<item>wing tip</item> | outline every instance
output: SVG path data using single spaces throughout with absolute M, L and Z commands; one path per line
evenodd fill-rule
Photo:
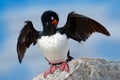
M 108 34 L 106 36 L 110 37 L 111 35 L 108 31 Z
M 75 11 L 71 11 L 68 15 L 69 16 L 75 14 Z
M 72 13 L 72 14 L 76 12 L 74 11 L 69 12 Z
M 21 65 L 22 62 L 23 57 L 22 59 L 22 57 L 18 55 L 18 60 Z
M 32 21 L 28 20 L 24 22 L 27 23 L 28 25 L 28 23 L 32 24 Z
M 22 62 L 22 60 L 19 60 L 20 65 Z
M 109 37 L 110 36 L 112 35 L 109 33 L 110 32 L 106 30 L 106 32 L 105 30 L 103 34 Z
M 20 49 L 18 44 L 17 43 L 17 48 L 18 60 L 21 65 L 22 62 L 22 58 L 23 60 L 24 55 L 21 55 Z

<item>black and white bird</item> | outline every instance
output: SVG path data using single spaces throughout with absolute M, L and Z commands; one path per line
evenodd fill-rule
M 46 59 L 50 64 L 50 69 L 48 70 L 44 73 L 44 77 L 48 77 L 46 76 L 55 72 L 54 71 L 58 68 L 62 71 L 64 71 L 69 72 L 69 68 L 67 62 L 72 60 L 74 58 L 70 56 L 69 51 L 68 39 L 72 39 L 79 42 L 84 41 L 86 41 L 91 34 L 95 32 L 101 33 L 107 36 L 110 36 L 110 34 L 105 27 L 96 21 L 83 15 L 75 13 L 76 12 L 70 12 L 68 15 L 66 24 L 62 27 L 58 28 L 57 23 L 58 25 L 59 18 L 56 12 L 49 10 L 47 11 L 46 11 L 42 14 L 41 19 L 43 26 L 43 31 L 37 31 L 34 27 L 31 21 L 25 21 L 26 24 L 21 31 L 19 37 L 18 36 L 17 48 L 18 58 L 20 63 L 21 63 L 27 48 L 33 43 L 34 46 L 37 43 L 38 46 L 43 53 L 43 54 Z

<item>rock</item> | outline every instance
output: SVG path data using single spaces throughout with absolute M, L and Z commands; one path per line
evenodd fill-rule
M 69 73 L 68 73 L 64 71 L 63 72 L 58 69 L 52 74 L 48 75 L 47 78 L 45 78 L 43 77 L 43 73 L 38 75 L 38 76 L 33 79 L 34 80 L 120 80 L 120 61 L 107 61 L 103 59 L 99 59 L 83 58 L 78 58 L 80 59 L 75 59 L 71 61 L 68 63 L 69 67 L 69 71 L 70 69 Z

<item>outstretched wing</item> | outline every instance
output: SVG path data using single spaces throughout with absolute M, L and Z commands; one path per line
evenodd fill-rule
M 82 41 L 86 41 L 86 38 L 87 40 L 89 36 L 94 32 L 98 32 L 103 34 L 107 36 L 110 36 L 110 34 L 104 26 L 94 20 L 87 17 L 83 15 L 77 14 L 74 12 L 70 12 L 72 13 L 69 13 L 66 24 L 65 24 L 63 28 L 62 26 L 63 31 L 67 34 L 68 38 L 71 38 L 79 42 Z
M 25 22 L 26 24 L 21 31 L 19 37 L 18 36 L 17 48 L 18 58 L 20 63 L 21 63 L 27 48 L 29 48 L 29 46 L 33 43 L 34 46 L 36 43 L 36 41 L 39 35 L 39 32 L 35 30 L 31 21 L 27 21 Z

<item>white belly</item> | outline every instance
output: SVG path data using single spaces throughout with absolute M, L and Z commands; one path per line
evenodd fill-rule
M 60 33 L 57 33 L 51 36 L 43 36 L 39 39 L 37 41 L 38 46 L 41 50 L 43 53 L 43 55 L 48 59 L 46 60 L 50 60 L 48 61 L 52 63 L 57 63 L 65 61 L 67 58 L 68 48 L 69 50 L 68 44 L 68 40 L 66 35 L 65 34 L 61 35 Z

